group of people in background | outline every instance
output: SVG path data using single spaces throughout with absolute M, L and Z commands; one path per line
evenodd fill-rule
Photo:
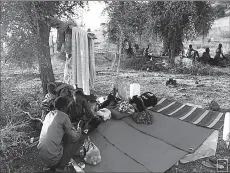
M 190 44 L 186 54 L 185 53 L 185 57 L 184 54 L 181 50 L 179 56 L 184 57 L 191 59 L 195 62 L 196 61 L 206 64 L 208 64 L 216 66 L 225 66 L 227 59 L 224 54 L 223 52 L 223 48 L 222 44 L 219 44 L 217 50 L 216 48 L 215 56 L 212 58 L 210 54 L 210 48 L 207 47 L 203 53 L 200 57 L 198 51 L 194 49 L 192 45 Z M 149 50 L 149 44 L 148 47 L 143 49 L 142 50 L 142 55 L 144 55 L 146 59 L 151 59 L 152 56 L 150 55 Z M 136 43 L 135 46 L 134 46 L 136 50 L 139 50 L 139 47 Z M 168 56 L 168 53 L 164 54 L 162 55 L 164 56 Z
M 208 48 L 206 48 L 204 53 L 203 53 L 201 57 L 199 56 L 198 51 L 193 49 L 192 45 L 189 45 L 189 48 L 187 54 L 186 53 L 187 58 L 190 58 L 194 60 L 194 61 L 196 60 L 205 64 L 216 65 L 216 66 L 221 65 L 225 64 L 223 63 L 228 59 L 224 56 L 223 52 L 223 48 L 222 44 L 219 44 L 217 49 L 216 50 L 216 54 L 213 59 L 210 54 L 210 49 Z

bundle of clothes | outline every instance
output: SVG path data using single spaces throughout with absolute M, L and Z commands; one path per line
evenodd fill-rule
M 131 116 L 136 123 L 139 124 L 151 124 L 154 122 L 154 118 L 152 114 L 153 113 L 146 108 L 150 107 L 154 107 L 157 103 L 157 98 L 154 94 L 150 92 L 146 92 L 140 95 L 141 96 L 135 95 L 131 98 L 128 99 L 130 100 L 124 100 L 120 98 L 118 92 L 116 88 L 115 87 L 111 93 L 110 91 L 110 93 L 105 101 L 100 104 L 99 103 L 99 108 L 106 108 L 110 110 L 112 115 L 112 118 L 118 120 L 124 118 L 128 116 Z
M 77 155 L 82 158 L 83 161 L 89 164 L 95 165 L 101 162 L 101 158 L 99 149 L 96 146 L 90 139 L 88 135 L 98 127 L 103 122 L 111 118 L 116 120 L 131 116 L 136 123 L 141 124 L 152 124 L 154 121 L 153 113 L 146 108 L 154 106 L 157 104 L 157 98 L 152 92 L 146 92 L 139 96 L 135 95 L 127 100 L 121 98 L 118 93 L 118 89 L 114 88 L 109 94 L 106 99 L 97 98 L 93 95 L 85 95 L 82 89 L 77 87 L 77 85 L 74 87 L 69 84 L 54 82 L 47 85 L 48 93 L 45 97 L 45 99 L 42 103 L 43 116 L 42 117 L 43 123 L 38 146 L 39 154 L 43 161 L 49 169 L 56 172 L 70 169 L 68 163 L 71 158 Z M 78 167 L 82 167 L 82 163 Z

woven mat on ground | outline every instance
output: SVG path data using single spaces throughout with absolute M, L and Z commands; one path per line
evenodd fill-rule
M 102 162 L 95 166 L 86 165 L 85 172 L 164 172 L 171 167 L 186 155 L 190 153 L 180 148 L 185 148 L 194 147 L 202 144 L 202 143 L 209 135 L 211 129 L 206 129 L 209 131 L 196 131 L 198 137 L 197 138 L 192 134 L 184 129 L 187 126 L 184 126 L 180 131 L 185 131 L 184 133 L 188 135 L 187 137 L 182 133 L 180 133 L 181 137 L 175 137 L 179 142 L 171 141 L 173 133 L 168 131 L 169 135 L 166 135 L 166 131 L 162 129 L 162 133 L 158 130 L 159 126 L 156 125 L 158 120 L 156 119 L 155 125 L 157 126 L 156 128 L 149 126 L 149 129 L 146 131 L 152 131 L 156 130 L 159 139 L 148 134 L 142 132 L 136 128 L 131 126 L 124 121 L 120 120 L 109 120 L 99 126 L 97 130 L 90 135 L 92 140 L 100 150 L 102 158 Z M 191 140 L 189 135 L 191 135 L 193 140 L 199 140 L 199 142 L 195 145 Z M 203 135 L 203 140 L 200 139 L 200 133 L 204 134 Z M 189 141 L 193 144 L 191 145 L 185 142 L 183 141 Z M 196 128 L 203 129 L 194 125 L 192 125 Z M 178 120 L 181 124 L 186 123 Z M 174 122 L 170 125 L 176 125 Z M 168 143 L 174 143 L 174 146 Z M 166 121 L 166 127 L 168 124 Z M 174 135 L 177 136 L 176 132 Z M 171 126 L 172 130 L 174 128 Z M 184 145 L 188 147 L 182 146 Z M 165 141 L 161 140 L 164 139 Z M 190 130 L 192 129 L 188 128 Z
M 218 130 L 223 126 L 224 122 L 224 116 L 225 114 L 220 112 L 208 110 L 200 108 L 193 106 L 189 106 L 176 101 L 174 101 L 164 98 L 160 98 L 162 99 L 159 99 L 158 103 L 155 107 L 151 108 L 150 109 L 156 112 L 182 120 L 196 125 L 205 127 Z
M 198 126 L 170 117 L 166 116 L 162 114 L 153 112 L 154 118 L 154 123 L 150 125 L 140 124 L 136 124 L 131 117 L 128 117 L 122 120 L 124 121 L 131 126 L 136 129 L 144 133 L 161 140 L 175 147 L 185 151 L 188 152 L 193 152 L 211 135 L 214 130 Z

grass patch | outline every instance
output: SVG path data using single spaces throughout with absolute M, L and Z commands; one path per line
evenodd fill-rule
M 220 68 L 215 67 L 213 66 L 207 65 L 200 63 L 197 62 L 193 67 L 189 68 L 183 67 L 182 65 L 178 66 L 173 66 L 175 67 L 170 68 L 170 70 L 172 73 L 181 74 L 188 74 L 196 76 L 221 76 L 226 75 L 230 76 L 230 74 L 228 72 L 224 71 Z
M 220 76 L 225 75 L 230 76 L 230 73 L 222 68 L 220 68 L 196 62 L 196 63 L 193 67 L 189 68 L 187 68 L 181 65 L 171 66 L 172 65 L 164 66 L 162 63 L 158 62 L 163 60 L 159 60 L 153 59 L 153 61 L 150 61 L 144 58 L 142 59 L 129 59 L 121 62 L 121 68 L 124 69 L 131 70 L 148 71 L 157 72 L 159 71 L 167 73 L 178 74 L 187 74 L 197 76 Z
M 0 125 L 0 169 L 2 173 L 4 169 L 6 172 L 10 172 L 13 162 L 18 159 L 21 159 L 24 155 L 26 148 L 30 147 L 29 139 L 34 136 L 35 132 L 33 127 L 27 115 L 26 115 L 21 111 L 28 111 L 34 116 L 39 116 L 40 112 L 40 103 L 42 99 L 41 88 L 40 84 L 36 85 L 33 78 L 39 77 L 33 72 L 16 74 L 15 73 L 11 73 L 9 69 L 4 69 L 4 75 L 0 77 L 2 82 L 1 89 L 1 103 L 0 110 L 1 108 Z M 32 81 L 30 86 L 29 81 Z M 22 83 L 24 86 L 22 87 Z
M 143 71 L 152 71 L 156 72 L 161 71 L 166 72 L 167 70 L 166 66 L 165 68 L 161 63 L 158 63 L 158 61 L 154 59 L 152 60 L 154 61 L 151 61 L 143 57 L 144 58 L 128 59 L 121 62 L 121 66 L 119 66 L 123 69 Z

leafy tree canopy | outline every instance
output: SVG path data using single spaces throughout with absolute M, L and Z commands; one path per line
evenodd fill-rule
M 164 43 L 165 50 L 172 49 L 172 54 L 178 54 L 182 46 L 183 40 L 188 39 L 192 39 L 199 35 L 206 35 L 211 27 L 212 23 L 214 20 L 214 14 L 210 3 L 206 1 L 151 1 L 147 2 L 123 2 L 124 11 L 122 13 L 121 6 L 121 2 L 115 2 L 107 3 L 107 7 L 106 9 L 109 16 L 109 21 L 107 24 L 107 33 L 109 40 L 115 43 L 117 40 L 119 35 L 118 28 L 118 24 L 122 25 L 122 27 L 127 38 L 134 38 L 145 33 L 156 33 L 161 38 Z
M 49 28 L 56 24 L 48 17 L 54 17 L 58 19 L 62 19 L 71 18 L 71 16 L 76 15 L 77 8 L 83 8 L 85 4 L 81 1 L 8 1 L 2 1 L 1 4 L 1 42 L 5 42 L 7 46 L 7 55 L 6 59 L 19 65 L 26 63 L 32 64 L 36 58 L 33 54 L 38 53 L 39 49 L 36 40 L 40 37 L 39 28 L 39 21 L 42 21 L 48 24 Z

